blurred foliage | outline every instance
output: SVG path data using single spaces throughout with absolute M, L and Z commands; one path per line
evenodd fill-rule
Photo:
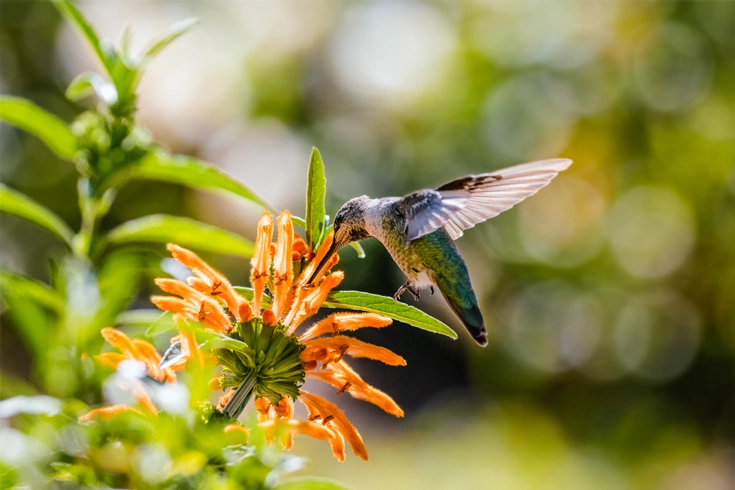
M 589 488 L 591 486 L 640 489 L 730 488 L 735 484 L 735 2 L 273 2 L 271 6 L 89 2 L 82 6 L 107 37 L 143 19 L 149 26 L 194 15 L 202 19 L 200 27 L 160 54 L 143 79 L 129 75 L 137 66 L 106 49 L 94 49 L 104 70 L 102 79 L 89 75 L 77 79 L 69 91 L 80 103 L 71 103 L 64 94 L 77 73 L 90 71 L 87 56 L 61 26 L 61 17 L 44 2 L 2 2 L 0 20 L 1 91 L 34 101 L 34 105 L 6 116 L 4 106 L 18 100 L 4 97 L 2 118 L 28 131 L 28 119 L 45 122 L 36 126 L 35 137 L 2 126 L 2 179 L 14 197 L 31 199 L 53 213 L 33 214 L 48 234 L 3 214 L 3 398 L 40 391 L 60 395 L 93 392 L 95 384 L 67 373 L 82 372 L 77 353 L 98 350 L 95 332 L 130 304 L 145 307 L 128 285 L 159 270 L 159 247 L 149 241 L 115 245 L 101 239 L 110 230 L 148 214 L 167 214 L 226 227 L 228 234 L 253 229 L 254 212 L 232 200 L 182 188 L 212 190 L 218 187 L 246 202 L 254 196 L 209 167 L 191 181 L 167 164 L 199 166 L 199 159 L 169 155 L 186 153 L 214 162 L 241 181 L 250 182 L 275 207 L 300 211 L 301 179 L 277 185 L 274 176 L 306 175 L 310 146 L 319 146 L 330 168 L 326 213 L 358 194 L 390 196 L 530 159 L 565 155 L 574 165 L 547 189 L 459 240 L 493 338 L 485 351 L 407 328 L 387 345 L 409 361 L 399 374 L 371 367 L 382 388 L 398 394 L 412 429 L 399 429 L 369 410 L 364 415 L 387 429 L 384 435 L 368 436 L 375 456 L 368 465 L 350 461 L 339 467 L 328 459 L 315 459 L 312 469 L 366 489 L 386 486 L 387 477 L 407 488 Z M 343 287 L 391 295 L 404 280 L 379 245 L 366 241 L 367 258 L 359 263 L 360 274 L 348 274 Z M 75 260 L 63 260 L 65 222 L 74 232 Z M 454 325 L 440 302 L 423 297 L 421 306 Z M 359 270 L 351 251 L 343 252 L 343 269 Z M 117 150 L 129 148 L 144 158 L 129 163 Z M 81 174 L 82 207 L 78 209 L 74 180 Z M 228 263 L 242 270 L 241 283 L 248 271 L 237 258 Z M 106 77 L 111 73 L 126 73 L 120 84 Z M 134 122 L 127 117 L 134 104 L 140 109 Z M 50 336 L 57 317 L 64 327 Z M 137 101 L 130 80 L 139 81 Z M 79 386 L 67 386 L 67 379 L 81 379 Z M 72 131 L 47 131 L 62 124 Z

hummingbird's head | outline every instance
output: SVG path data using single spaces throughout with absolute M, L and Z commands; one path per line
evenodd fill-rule
M 365 239 L 370 237 L 366 229 L 364 213 L 368 203 L 371 199 L 367 196 L 363 195 L 352 199 L 346 202 L 339 210 L 335 216 L 334 223 L 334 249 L 335 251 L 352 242 Z
M 339 210 L 336 215 L 333 223 L 334 229 L 334 240 L 330 248 L 319 265 L 318 265 L 309 281 L 313 279 L 333 254 L 346 245 L 352 242 L 364 239 L 371 237 L 365 227 L 364 211 L 371 200 L 368 196 L 361 196 L 347 201 Z

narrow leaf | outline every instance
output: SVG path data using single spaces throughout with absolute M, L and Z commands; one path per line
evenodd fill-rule
M 326 301 L 321 306 L 326 308 L 354 310 L 381 314 L 418 328 L 448 336 L 453 339 L 457 339 L 457 334 L 450 328 L 442 322 L 414 307 L 394 300 L 388 297 L 356 291 L 339 291 L 329 295 Z M 255 293 L 251 287 L 234 286 L 235 291 L 247 300 L 252 301 Z M 270 296 L 262 295 L 262 308 L 270 308 L 272 301 Z
M 442 322 L 414 307 L 394 300 L 388 297 L 356 291 L 339 291 L 329 295 L 326 302 L 321 306 L 329 308 L 339 308 L 369 312 L 381 314 L 421 329 L 440 334 L 456 339 L 458 335 Z
M 65 303 L 64 299 L 58 292 L 42 282 L 4 270 L 0 270 L 0 292 L 4 295 L 11 292 L 27 301 L 32 301 L 55 312 L 59 313 L 63 311 Z
M 71 0 L 52 0 L 57 8 L 67 20 L 77 28 L 86 39 L 105 68 L 112 77 L 112 64 L 110 59 L 98 37 L 94 29 L 88 22 L 81 12 L 77 8 Z
M 41 108 L 32 102 L 23 98 L 3 96 L 0 100 L 0 119 L 38 137 L 55 153 L 60 157 L 67 160 L 71 160 L 76 152 L 76 138 L 61 119 Z
M 18 334 L 34 357 L 39 360 L 47 348 L 52 331 L 53 317 L 49 310 L 60 315 L 64 308 L 64 299 L 54 290 L 44 284 L 29 278 L 21 276 L 5 271 L 0 271 L 0 292 Z
M 112 246 L 135 243 L 162 243 L 173 242 L 182 246 L 212 252 L 245 257 L 251 257 L 253 250 L 253 244 L 245 238 L 217 227 L 187 218 L 164 215 L 152 215 L 126 222 L 111 231 L 107 237 L 107 244 Z
M 188 18 L 172 25 L 163 33 L 151 41 L 149 45 L 144 51 L 142 57 L 144 63 L 156 55 L 179 37 L 188 31 L 197 24 L 200 22 L 195 18 Z
M 210 164 L 191 157 L 170 155 L 162 151 L 149 153 L 133 165 L 116 173 L 111 180 L 106 183 L 106 187 L 119 187 L 129 179 L 142 179 L 162 181 L 184 185 L 189 187 L 228 192 L 237 195 L 257 204 L 266 209 L 271 210 L 270 206 L 247 187 Z
M 51 211 L 30 198 L 0 183 L 0 211 L 20 217 L 46 229 L 58 237 L 69 247 L 74 234 L 70 227 L 59 217 Z
M 273 490 L 349 490 L 350 488 L 334 481 L 330 479 L 318 477 L 302 477 L 298 478 L 293 478 L 278 484 L 273 487 Z
M 323 230 L 325 212 L 326 181 L 324 165 L 321 155 L 317 149 L 313 148 L 310 159 L 307 180 L 306 205 L 306 242 L 313 251 Z
M 209 338 L 201 345 L 202 348 L 211 349 L 216 349 L 225 348 L 239 352 L 252 353 L 252 349 L 246 343 L 223 334 L 210 334 L 206 332 L 203 334 Z
M 146 331 L 146 336 L 152 337 L 167 332 L 176 328 L 177 324 L 173 319 L 173 312 L 160 312 L 160 310 L 143 310 L 146 311 L 150 311 L 150 315 L 151 319 L 155 314 L 158 314 L 154 321 L 148 323 L 149 327 Z
M 363 248 L 359 243 L 360 242 L 353 242 L 350 244 L 353 249 L 357 252 L 358 258 L 362 259 L 366 256 L 365 252 Z
M 306 221 L 302 218 L 295 216 L 292 215 L 292 222 L 294 226 L 296 226 L 300 227 L 305 230 L 307 226 Z

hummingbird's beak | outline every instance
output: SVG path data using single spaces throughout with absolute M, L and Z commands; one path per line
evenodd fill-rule
M 331 245 L 327 252 L 322 259 L 308 280 L 307 284 L 311 284 L 315 277 L 317 277 L 320 271 L 326 264 L 335 252 L 340 248 L 336 240 L 334 240 Z

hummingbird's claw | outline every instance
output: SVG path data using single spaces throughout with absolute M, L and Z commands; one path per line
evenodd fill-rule
M 411 285 L 410 281 L 408 281 L 402 285 L 394 295 L 393 299 L 398 302 L 403 293 L 407 291 L 410 292 L 414 299 L 414 300 L 418 301 L 420 298 L 420 289 L 416 288 Z M 432 295 L 433 293 L 433 286 L 432 288 Z
M 434 292 L 434 286 L 432 285 L 429 286 L 430 290 L 430 295 L 433 296 Z

